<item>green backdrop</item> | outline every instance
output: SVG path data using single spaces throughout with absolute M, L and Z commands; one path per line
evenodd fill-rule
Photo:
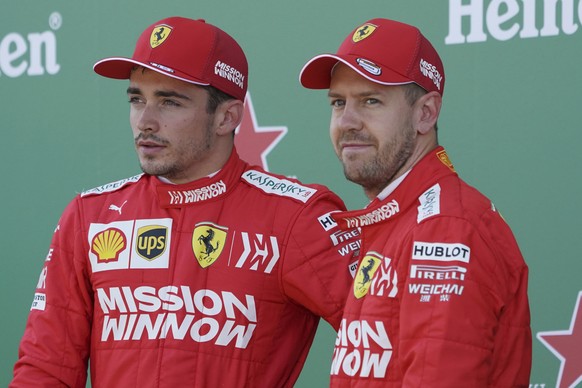
M 2 214 L 0 290 L 1 329 L 0 386 L 7 386 L 39 275 L 54 228 L 63 208 L 77 192 L 140 172 L 133 149 L 125 92 L 126 82 L 104 79 L 91 72 L 93 62 L 108 55 L 131 55 L 136 37 L 148 24 L 167 16 L 178 15 L 205 19 L 232 34 L 246 50 L 250 67 L 249 77 L 256 132 L 277 131 L 285 135 L 267 149 L 266 162 L 272 171 L 327 185 L 343 197 L 350 209 L 362 207 L 367 202 L 359 187 L 346 182 L 328 140 L 329 108 L 325 91 L 304 90 L 298 83 L 298 74 L 306 60 L 323 51 L 334 51 L 351 29 L 374 16 L 392 18 L 419 26 L 441 54 L 447 78 L 443 109 L 439 123 L 439 135 L 461 177 L 490 197 L 511 225 L 530 268 L 530 298 L 535 348 L 531 387 L 576 386 L 582 372 L 582 316 L 576 321 L 581 283 L 582 208 L 579 204 L 582 165 L 580 112 L 582 0 L 370 0 L 363 2 L 298 0 L 148 1 L 20 0 L 3 4 L 0 13 L 0 104 L 2 123 L 1 188 Z M 327 386 L 335 333 L 323 323 L 297 387 Z

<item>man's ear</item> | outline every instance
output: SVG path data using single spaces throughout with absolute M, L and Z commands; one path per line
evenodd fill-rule
M 224 135 L 233 132 L 242 120 L 244 109 L 244 103 L 240 100 L 234 100 L 228 100 L 222 103 L 217 108 L 215 119 L 217 120 L 217 135 Z
M 415 128 L 419 134 L 425 134 L 435 127 L 439 116 L 442 103 L 442 98 L 440 94 L 434 91 L 432 91 L 418 98 L 414 105 L 413 123 Z

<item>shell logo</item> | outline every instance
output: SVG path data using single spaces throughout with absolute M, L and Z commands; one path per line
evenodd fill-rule
M 127 241 L 125 235 L 120 229 L 114 228 L 109 228 L 95 235 L 91 244 L 91 252 L 97 256 L 99 262 L 116 262 L 119 258 L 119 254 L 127 247 Z

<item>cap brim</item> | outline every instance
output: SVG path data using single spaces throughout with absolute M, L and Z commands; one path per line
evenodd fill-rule
M 313 58 L 305 64 L 301 71 L 299 76 L 300 82 L 304 87 L 312 89 L 326 89 L 330 87 L 332 71 L 338 62 L 342 62 L 365 78 L 373 82 L 385 85 L 400 85 L 414 82 L 410 79 L 379 64 L 381 71 L 379 75 L 373 75 L 365 70 L 362 66 L 358 64 L 358 60 L 365 59 L 359 56 L 349 55 L 321 54 Z
M 175 71 L 172 73 L 165 71 L 150 64 L 135 60 L 130 58 L 120 57 L 109 57 L 111 58 L 106 58 L 99 61 L 94 64 L 93 69 L 96 73 L 107 78 L 120 79 L 129 79 L 133 68 L 137 66 L 140 66 L 170 77 L 190 83 L 203 86 L 208 86 L 209 83 L 193 79 L 184 74 L 180 74 L 179 72 Z

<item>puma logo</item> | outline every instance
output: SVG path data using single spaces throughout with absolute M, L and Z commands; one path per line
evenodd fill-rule
M 122 214 L 122 210 L 123 206 L 127 203 L 127 199 L 121 206 L 118 206 L 114 204 L 112 204 L 109 206 L 109 210 L 116 211 L 121 215 Z

